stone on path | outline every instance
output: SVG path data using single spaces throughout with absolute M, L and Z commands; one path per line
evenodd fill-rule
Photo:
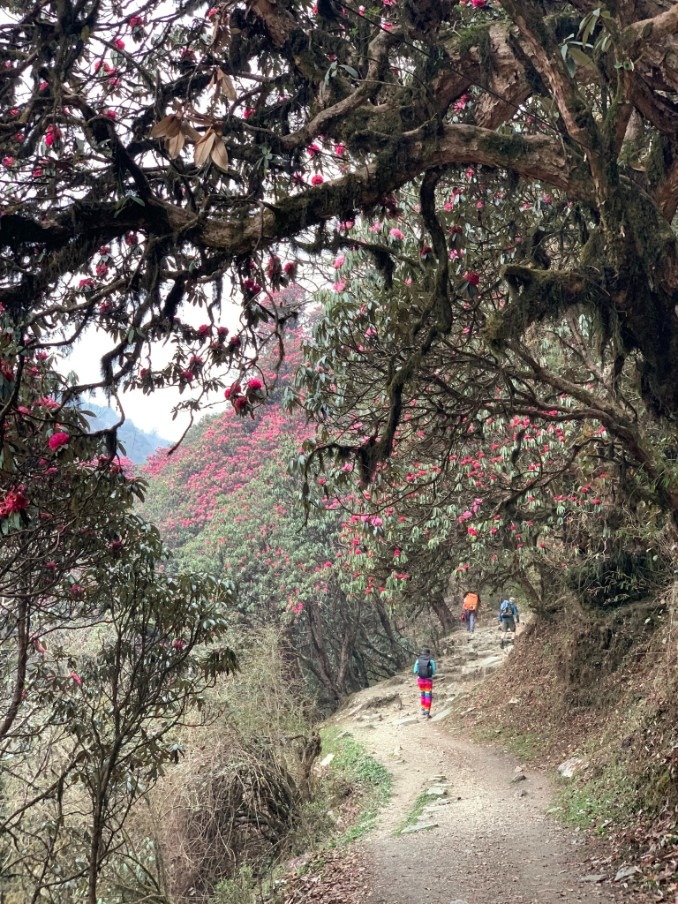
M 606 874 L 592 874 L 586 876 L 580 877 L 579 882 L 595 883 L 599 883 L 604 881 L 608 878 Z
M 641 872 L 637 866 L 626 866 L 619 869 L 615 876 L 614 881 L 619 882 L 629 878 Z
M 425 823 L 418 823 L 407 827 L 401 830 L 400 834 L 408 834 L 426 830 L 435 828 L 439 827 L 437 822 L 427 822 Z
M 373 697 L 365 701 L 363 705 L 367 709 L 380 708 L 396 704 L 399 709 L 402 708 L 402 700 L 399 692 L 391 694 Z
M 571 779 L 576 773 L 581 771 L 589 765 L 586 761 L 579 757 L 574 756 L 568 759 L 559 765 L 557 771 L 562 778 Z
M 414 716 L 408 716 L 403 718 L 395 720 L 394 725 L 398 726 L 402 726 L 415 723 L 415 722 L 422 721 L 420 717 Z
M 448 794 L 448 790 L 445 786 L 441 785 L 433 785 L 425 791 L 426 795 L 430 797 L 446 797 Z

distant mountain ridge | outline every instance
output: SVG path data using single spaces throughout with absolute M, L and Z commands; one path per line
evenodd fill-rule
M 129 458 L 134 464 L 142 464 L 161 447 L 170 446 L 170 441 L 153 432 L 145 431 L 135 425 L 133 421 L 127 419 L 118 431 L 118 439 L 124 448 L 125 457 Z M 119 419 L 119 415 L 110 408 L 87 402 L 84 406 L 86 410 L 93 412 L 95 416 L 90 419 L 90 431 L 95 431 L 112 427 Z

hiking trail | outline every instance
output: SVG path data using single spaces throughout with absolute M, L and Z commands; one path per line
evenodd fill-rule
M 331 721 L 361 742 L 393 775 L 392 797 L 382 812 L 377 828 L 361 842 L 360 886 L 355 898 L 345 895 L 340 899 L 317 888 L 306 900 L 327 902 L 368 900 L 372 904 L 506 904 L 573 904 L 579 902 L 641 901 L 624 888 L 587 834 L 560 825 L 553 816 L 555 777 L 524 766 L 513 756 L 451 732 L 445 725 L 451 713 L 473 706 L 473 688 L 495 669 L 511 663 L 512 646 L 503 651 L 495 622 L 476 629 L 474 636 L 460 630 L 445 640 L 437 657 L 438 675 L 434 682 L 432 719 L 421 718 L 416 679 L 409 670 L 354 695 Z M 507 705 L 519 705 L 519 693 L 507 696 Z M 421 793 L 426 793 L 426 805 L 421 809 Z M 419 798 L 418 818 L 413 811 Z

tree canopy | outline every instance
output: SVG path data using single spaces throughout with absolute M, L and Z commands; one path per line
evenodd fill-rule
M 572 2 L 380 2 L 357 6 L 336 0 L 227 2 L 211 7 L 189 0 L 167 9 L 160 3 L 56 0 L 27 7 L 8 2 L 0 36 L 4 64 L 0 84 L 3 197 L 0 224 L 3 258 L 0 300 L 24 343 L 5 364 L 5 379 L 29 349 L 56 343 L 70 345 L 95 324 L 110 335 L 110 349 L 102 360 L 102 381 L 110 390 L 121 384 L 216 387 L 224 365 L 252 353 L 262 319 L 276 326 L 291 314 L 270 292 L 301 274 L 312 252 L 347 244 L 356 217 L 398 216 L 398 191 L 429 173 L 421 236 L 439 274 L 429 309 L 436 323 L 417 340 L 422 354 L 450 329 L 458 286 L 449 279 L 448 237 L 438 225 L 436 179 L 467 166 L 565 200 L 538 253 L 501 265 L 493 248 L 488 263 L 510 291 L 510 301 L 494 322 L 492 336 L 504 343 L 519 342 L 532 324 L 585 306 L 600 319 L 599 339 L 613 356 L 615 375 L 635 367 L 644 403 L 656 416 L 673 419 L 678 408 L 674 363 L 678 356 L 676 245 L 671 223 L 676 209 L 676 7 L 653 0 L 601 6 L 585 0 Z M 243 301 L 242 334 L 219 331 L 219 305 L 233 293 Z M 175 342 L 172 363 L 153 366 L 146 358 L 154 343 Z M 566 216 L 572 226 L 564 255 L 548 250 Z M 187 305 L 205 306 L 204 328 L 189 327 L 181 316 Z M 373 256 L 387 271 L 394 255 L 378 241 Z

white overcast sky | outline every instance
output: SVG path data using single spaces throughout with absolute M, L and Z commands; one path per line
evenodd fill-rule
M 189 388 L 180 395 L 176 386 L 164 389 L 158 389 L 147 395 L 138 390 L 119 393 L 127 420 L 133 421 L 138 428 L 148 432 L 155 432 L 168 441 L 176 441 L 181 437 L 189 423 L 190 417 L 187 412 L 181 413 L 173 421 L 172 409 L 180 401 L 192 396 Z M 74 347 L 65 361 L 65 367 L 77 374 L 80 383 L 95 382 L 101 378 L 101 358 L 111 347 L 111 337 L 91 328 Z M 231 329 L 236 328 L 241 309 L 237 303 L 225 308 L 219 321 Z M 187 306 L 181 310 L 182 320 L 197 326 L 206 320 L 205 311 Z M 174 346 L 168 346 L 166 351 L 159 343 L 153 349 L 153 368 L 161 368 L 170 358 Z M 221 393 L 209 400 L 210 406 L 205 413 L 217 413 L 228 405 Z M 101 405 L 108 404 L 103 392 L 92 396 L 92 401 Z M 110 407 L 116 407 L 113 399 Z

